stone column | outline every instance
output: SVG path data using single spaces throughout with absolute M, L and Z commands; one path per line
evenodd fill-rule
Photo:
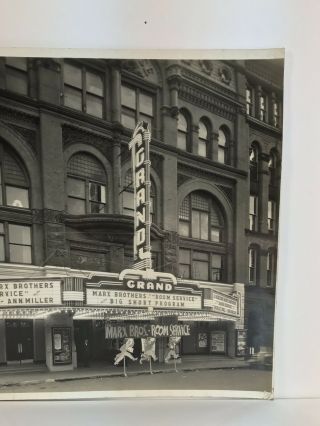
M 228 323 L 227 332 L 227 355 L 230 357 L 234 358 L 236 354 L 236 341 L 235 324 L 234 322 L 230 322 Z
M 269 155 L 261 153 L 259 159 L 260 159 L 259 170 L 259 194 L 258 213 L 258 217 L 259 231 L 263 233 L 268 233 L 268 225 L 267 221 L 268 217 L 268 210 L 269 188 L 269 169 L 268 165 L 269 159 Z
M 121 122 L 121 76 L 119 67 L 117 65 L 113 65 L 112 67 L 111 74 L 111 120 L 114 122 Z
M 36 66 L 38 69 L 38 96 L 39 100 L 45 101 L 56 105 L 60 105 L 61 101 L 62 90 L 61 83 L 60 66 L 59 59 L 45 58 L 40 58 L 36 60 Z
M 218 161 L 218 140 L 219 134 L 216 132 L 212 132 L 210 140 L 212 141 L 211 152 L 211 159 L 216 162 Z
M 162 166 L 163 168 L 162 172 L 163 180 L 162 184 L 163 190 L 163 215 L 162 213 L 163 221 L 163 226 L 165 230 L 177 232 L 178 215 L 177 204 L 177 157 L 173 154 L 165 154 L 163 160 Z
M 199 126 L 197 125 L 191 125 L 191 152 L 196 155 L 198 155 L 199 136 Z
M 234 232 L 234 239 L 235 253 L 234 255 L 235 263 L 234 267 L 235 271 L 235 282 L 248 282 L 248 258 L 247 241 L 245 233 L 245 229 L 249 229 L 249 184 L 247 179 L 243 178 L 244 179 L 239 179 L 235 187 L 235 204 L 236 208 Z

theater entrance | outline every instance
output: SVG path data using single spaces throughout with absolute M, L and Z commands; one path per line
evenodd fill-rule
M 6 320 L 6 339 L 7 361 L 18 361 L 33 360 L 34 355 L 33 344 L 33 320 Z

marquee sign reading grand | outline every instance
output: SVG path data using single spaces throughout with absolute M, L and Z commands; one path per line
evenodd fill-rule
M 19 306 L 60 305 L 61 303 L 61 280 L 40 280 L 28 281 L 24 281 L 0 281 L 0 307 L 15 306 Z
M 152 269 L 151 258 L 151 244 L 150 239 L 151 217 L 151 207 L 150 188 L 151 184 L 150 175 L 150 163 L 149 146 L 151 138 L 148 122 L 139 122 L 133 133 L 132 139 L 129 144 L 129 148 L 132 152 L 132 165 L 133 175 L 134 197 L 134 208 L 135 212 L 134 219 L 134 259 L 135 263 L 133 268 L 138 269 Z

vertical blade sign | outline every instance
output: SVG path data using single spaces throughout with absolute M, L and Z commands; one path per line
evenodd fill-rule
M 150 158 L 149 147 L 151 136 L 148 123 L 144 122 L 139 122 L 136 127 L 133 133 L 132 139 L 129 143 L 129 148 L 132 153 L 132 166 L 134 193 L 134 263 L 133 268 L 144 270 L 152 269 L 150 232 L 151 224 L 151 216 L 150 212 L 151 208 L 150 191 L 151 184 L 150 177 Z

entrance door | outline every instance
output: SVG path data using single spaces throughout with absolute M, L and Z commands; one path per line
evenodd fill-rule
M 77 358 L 78 366 L 87 365 L 92 356 L 92 320 L 74 320 L 74 332 L 75 342 L 77 353 Z
M 33 320 L 6 320 L 6 339 L 7 357 L 7 361 L 12 361 L 29 360 L 33 359 Z

